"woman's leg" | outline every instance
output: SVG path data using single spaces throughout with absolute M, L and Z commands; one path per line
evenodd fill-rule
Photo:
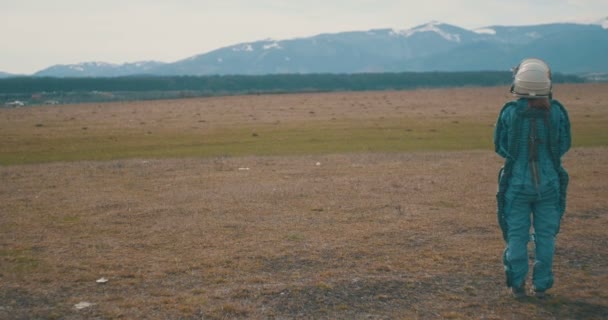
M 527 248 L 531 223 L 530 219 L 531 207 L 528 196 L 508 191 L 506 195 L 505 214 L 508 228 L 507 237 L 507 246 L 505 256 L 505 269 L 507 276 L 507 282 L 510 286 L 515 288 L 522 287 L 525 283 L 528 271 L 528 252 Z
M 552 268 L 555 246 L 555 241 L 559 226 L 560 221 L 560 217 L 557 200 L 557 190 L 542 195 L 541 199 L 534 203 L 533 208 L 533 216 L 535 248 L 535 258 L 533 276 L 533 284 L 536 291 L 544 291 L 552 287 L 553 283 L 553 277 Z

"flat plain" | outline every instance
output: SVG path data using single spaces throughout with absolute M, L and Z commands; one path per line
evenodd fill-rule
M 496 175 L 503 161 L 492 151 L 493 125 L 501 106 L 510 98 L 506 88 L 423 89 L 411 91 L 393 91 L 243 96 L 0 109 L 0 307 L 0 319 L 536 319 L 603 319 L 608 313 L 608 162 L 608 84 L 557 85 L 555 95 L 569 110 L 573 128 L 574 147 L 563 160 L 571 176 L 567 210 L 557 242 L 555 265 L 556 284 L 547 300 L 513 299 L 505 288 L 501 260 L 503 245 L 495 214 Z

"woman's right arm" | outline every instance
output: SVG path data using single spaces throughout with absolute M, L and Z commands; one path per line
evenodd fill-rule
M 495 152 L 505 159 L 511 158 L 511 155 L 509 153 L 509 138 L 508 140 L 509 125 L 508 127 L 510 115 L 509 108 L 507 107 L 502 110 L 498 118 L 497 122 L 495 126 L 494 137 Z

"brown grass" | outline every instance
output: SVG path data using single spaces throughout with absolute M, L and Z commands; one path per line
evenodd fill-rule
M 555 264 L 556 284 L 550 299 L 514 301 L 505 290 L 500 256 L 503 246 L 495 215 L 496 173 L 502 161 L 490 151 L 325 154 L 296 156 L 260 156 L 65 162 L 0 167 L 0 318 L 19 319 L 199 319 L 266 318 L 389 319 L 602 319 L 608 312 L 607 190 L 608 149 L 600 147 L 573 149 L 564 160 L 572 179 L 568 209 L 558 241 Z M 491 123 L 504 99 L 503 88 L 472 89 L 218 98 L 118 104 L 70 106 L 1 111 L 0 116 L 27 124 L 28 130 L 49 129 L 51 120 L 59 118 L 56 130 L 74 130 L 82 125 L 71 126 L 60 119 L 80 119 L 92 130 L 127 129 L 130 115 L 137 115 L 137 122 L 158 123 L 157 130 L 187 130 L 197 109 L 210 126 L 238 125 L 255 121 L 307 122 L 309 117 L 379 119 L 400 111 L 420 121 L 443 114 L 447 121 L 461 121 L 479 116 Z M 574 120 L 590 117 L 607 119 L 606 86 L 561 86 Z M 79 311 L 73 306 L 84 300 L 95 305 Z M 104 284 L 94 282 L 103 276 L 110 280 Z M 250 111 L 246 101 L 255 101 Z M 455 102 L 449 107 L 445 96 Z M 36 129 L 36 121 L 46 125 Z

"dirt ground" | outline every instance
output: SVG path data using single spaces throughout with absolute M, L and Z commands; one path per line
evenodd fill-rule
M 571 176 L 568 209 L 558 238 L 554 270 L 557 279 L 549 299 L 514 300 L 505 289 L 501 260 L 503 245 L 495 214 L 496 174 L 503 161 L 490 150 L 449 152 L 360 153 L 289 156 L 261 156 L 61 162 L 0 167 L 0 319 L 479 319 L 603 319 L 608 313 L 608 196 L 608 151 L 607 147 L 579 148 L 571 150 L 563 161 Z M 584 104 L 577 112 L 606 114 L 593 104 Z M 313 104 L 307 106 L 317 116 L 333 117 L 330 112 Z M 278 96 L 278 99 L 324 99 L 321 95 Z M 496 95 L 495 88 L 473 89 L 483 95 Z M 214 113 L 205 113 L 205 119 L 225 119 Z M 81 110 L 68 105 L 62 113 Z M 472 112 L 463 106 L 458 116 Z M 82 302 L 90 303 L 89 307 L 76 308 Z M 578 101 L 570 94 L 572 105 Z M 368 117 L 383 115 L 371 112 Z

